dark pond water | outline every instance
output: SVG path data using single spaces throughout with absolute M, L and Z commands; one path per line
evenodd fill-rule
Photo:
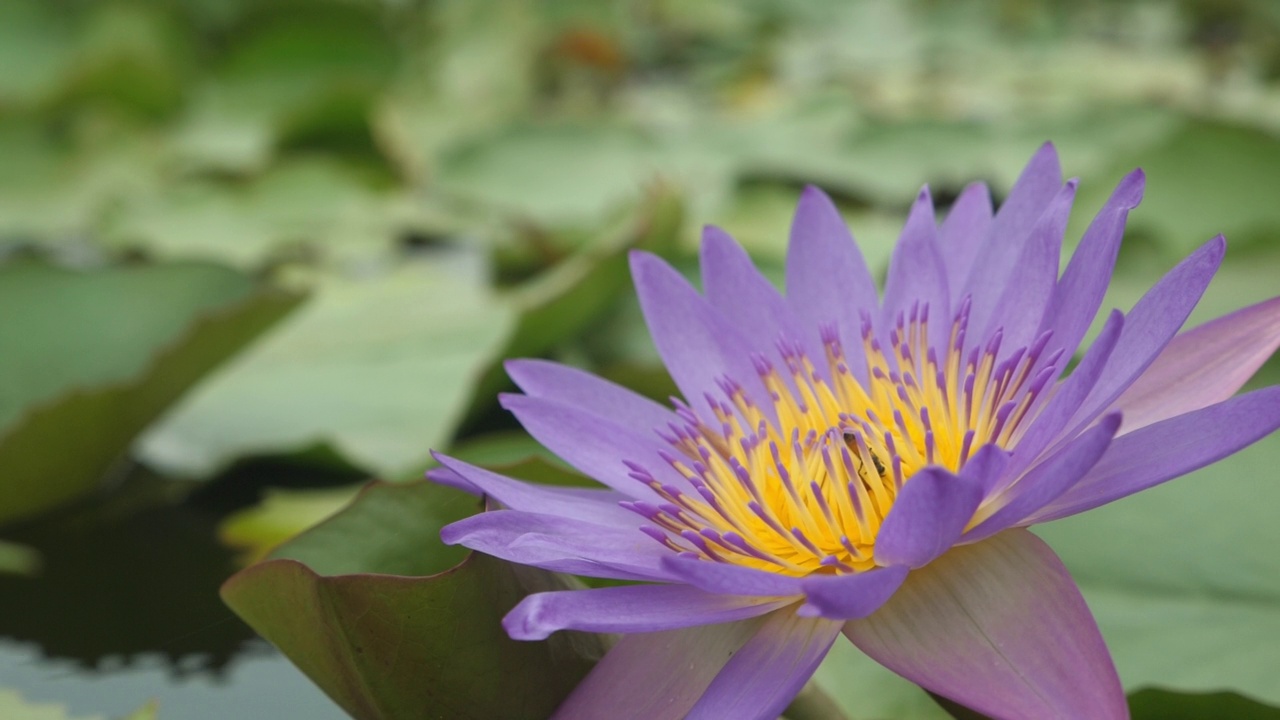
M 0 537 L 34 547 L 42 556 L 43 568 L 35 578 L 0 574 L 0 688 L 16 689 L 28 701 L 63 703 L 73 714 L 114 717 L 131 712 L 152 698 L 159 699 L 161 719 L 263 718 L 323 720 L 347 717 L 282 656 L 258 637 L 223 605 L 217 594 L 220 584 L 238 569 L 233 552 L 218 544 L 215 533 L 218 520 L 230 510 L 252 502 L 258 491 L 233 477 L 182 499 L 183 489 L 154 477 L 141 477 L 104 502 L 92 503 L 23 526 L 4 528 Z

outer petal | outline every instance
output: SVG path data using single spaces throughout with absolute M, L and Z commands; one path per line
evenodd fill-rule
M 687 585 L 632 585 L 596 589 L 537 593 L 527 596 L 503 619 L 503 626 L 512 638 L 520 640 L 542 640 L 557 631 L 567 629 L 608 633 L 635 633 L 660 631 L 741 620 L 758 616 L 795 601 L 708 594 Z
M 508 510 L 484 512 L 448 525 L 441 530 L 441 540 L 447 544 L 457 544 L 512 562 L 556 571 L 589 576 L 631 580 L 670 580 L 670 576 L 661 568 L 660 559 L 670 552 L 636 529 L 640 522 L 631 527 L 605 526 L 573 519 Z
M 1124 413 L 1123 433 L 1127 433 L 1161 420 L 1205 407 L 1231 397 L 1280 346 L 1280 298 L 1273 298 L 1206 323 L 1175 337 L 1150 366 L 1117 400 L 1112 407 Z
M 825 325 L 836 324 L 852 372 L 864 382 L 866 371 L 860 340 L 861 313 L 865 312 L 874 318 L 878 313 L 878 297 L 875 282 L 843 219 L 829 197 L 816 187 L 808 186 L 802 193 L 792 225 L 786 263 L 786 280 L 787 300 L 803 327 L 814 332 Z
M 1213 463 L 1253 443 L 1280 427 L 1280 386 L 1274 386 L 1242 395 L 1212 406 L 1149 425 L 1138 430 L 1118 437 L 1088 475 L 1058 499 L 1034 515 L 1030 522 L 1043 522 L 1078 513 L 1110 502 Z
M 1117 398 L 1152 362 L 1175 335 L 1200 299 L 1220 264 L 1225 250 L 1225 240 L 1220 235 L 1204 245 L 1169 272 L 1141 298 L 1128 315 L 1123 329 L 1102 376 L 1068 425 L 1074 428 L 1067 433 L 1072 435 L 1114 402 Z
M 622 501 L 628 501 L 630 497 L 614 491 L 602 489 L 557 487 L 529 484 L 489 471 L 433 451 L 433 456 L 449 471 L 466 482 L 468 486 L 496 500 L 507 508 L 526 512 L 562 516 L 603 525 L 640 525 L 640 518 L 633 512 L 617 505 Z
M 875 558 L 877 564 L 883 566 L 904 565 L 911 568 L 924 566 L 949 549 L 959 537 L 983 499 L 982 482 L 952 474 L 941 468 L 928 467 L 915 474 L 903 486 L 876 537 Z
M 827 620 L 800 618 L 787 608 L 769 615 L 761 629 L 724 667 L 688 714 L 688 720 L 775 720 L 798 693 L 827 653 L 841 629 L 841 623 Z
M 703 401 L 705 393 L 719 393 L 718 381 L 727 376 L 738 382 L 763 411 L 772 412 L 772 404 L 764 401 L 769 397 L 752 363 L 752 353 L 759 350 L 688 284 L 682 276 L 657 257 L 640 251 L 633 251 L 630 256 L 632 273 L 642 310 L 654 342 L 670 374 L 686 399 L 713 426 L 718 426 L 715 416 Z
M 798 596 L 801 592 L 801 579 L 742 566 L 668 554 L 661 562 L 663 568 L 672 577 L 711 593 L 769 597 Z
M 844 632 L 862 651 L 907 679 L 994 718 L 1088 718 L 1098 720 L 1129 717 L 1125 697 L 1107 650 L 1081 595 L 1058 558 L 1044 543 L 1027 531 L 1014 528 L 975 545 L 959 546 L 928 566 L 912 573 L 895 596 L 872 616 L 846 623 Z
M 530 396 L 548 398 L 573 405 L 639 431 L 665 427 L 670 422 L 679 422 L 679 418 L 669 409 L 632 391 L 579 369 L 549 361 L 529 359 L 518 359 L 505 362 L 507 373 L 521 389 Z
M 909 314 L 916 303 L 928 306 L 928 311 L 935 319 L 932 341 L 940 342 L 949 330 L 950 307 L 946 273 L 938 246 L 936 221 L 932 202 L 927 186 L 920 191 L 913 206 L 891 260 L 887 276 L 880 328 L 892 327 L 899 314 Z
M 1132 172 L 1120 182 L 1103 208 L 1090 224 L 1057 285 L 1040 330 L 1054 332 L 1053 344 L 1071 354 L 1079 344 L 1102 303 L 1115 264 L 1129 211 L 1141 202 L 1145 181 L 1145 174 L 1140 169 Z
M 1027 432 L 1017 441 L 1013 473 L 1018 473 L 1039 460 L 1043 451 L 1058 439 L 1070 420 L 1090 393 L 1104 370 L 1119 338 L 1124 324 L 1123 314 L 1114 309 L 1094 342 L 1071 374 L 1060 383 Z
M 816 335 L 801 337 L 795 317 L 779 292 L 756 268 L 746 251 L 723 230 L 710 226 L 704 229 L 700 254 L 704 292 L 708 301 L 746 337 L 757 341 L 758 349 L 784 368 L 775 345 L 780 337 L 807 343 L 806 351 L 814 358 L 824 357 L 814 353 L 821 348 Z
M 1105 417 L 1096 425 L 1038 465 L 978 511 L 974 518 L 973 526 L 961 539 L 966 542 L 980 541 L 1016 524 L 1060 496 L 1079 481 L 1098 461 L 1111 443 L 1120 424 L 1120 416 L 1116 414 Z
M 755 635 L 766 620 L 762 617 L 743 621 L 671 631 L 624 635 L 561 705 L 553 716 L 553 720 L 679 720 L 685 717 L 726 663 Z
M 939 245 L 947 272 L 948 286 L 953 290 L 952 306 L 958 306 L 960 301 L 959 292 L 970 271 L 978 250 L 990 232 L 993 211 L 989 189 L 984 183 L 971 183 L 957 198 L 939 230 Z
M 1059 191 L 1062 184 L 1061 170 L 1056 151 L 1051 143 L 1045 143 L 1030 160 L 992 221 L 991 230 L 977 253 L 960 296 L 968 295 L 972 297 L 971 327 L 979 328 L 986 327 L 997 311 L 997 302 L 1004 289 L 1012 280 L 1016 267 L 1017 251 L 1046 207 Z
M 573 406 L 545 398 L 508 394 L 500 396 L 501 405 L 516 416 L 526 430 L 543 445 L 588 476 L 634 498 L 653 500 L 658 496 L 645 483 L 632 476 L 633 469 L 626 463 L 638 463 L 658 481 L 691 492 L 692 488 L 683 477 L 662 458 L 669 448 L 652 430 L 632 428 Z
M 898 590 L 910 570 L 905 565 L 876 569 L 861 573 L 833 576 L 809 576 L 803 584 L 807 602 L 796 612 L 803 617 L 822 617 L 834 620 L 844 620 L 865 617 L 876 611 Z
M 1031 344 L 1034 340 L 1056 286 L 1062 241 L 1073 203 L 1078 180 L 1072 179 L 1062 188 L 1045 209 L 1021 247 L 1010 250 L 1017 253 L 1016 267 L 1017 277 L 1006 285 L 997 304 L 998 309 L 987 329 L 980 337 L 990 336 L 997 324 L 1003 328 L 1005 348 L 1015 349 Z

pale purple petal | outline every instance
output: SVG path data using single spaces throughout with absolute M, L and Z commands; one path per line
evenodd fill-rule
M 1021 246 L 1009 249 L 1016 254 L 1016 276 L 1006 286 L 997 303 L 997 309 L 984 334 L 989 335 L 998 327 L 1003 329 L 1004 343 L 1007 348 L 1020 348 L 1031 344 L 1035 339 L 1057 283 L 1062 241 L 1073 204 L 1078 180 L 1072 178 L 1058 193 L 1048 205 Z
M 692 493 L 692 486 L 661 456 L 672 449 L 650 428 L 636 428 L 623 425 L 612 420 L 548 398 L 537 398 L 523 395 L 505 394 L 500 396 L 501 405 L 514 414 L 526 431 L 544 446 L 589 477 L 634 498 L 652 500 L 658 497 L 646 483 L 631 476 L 633 469 L 627 462 L 640 464 L 655 480 Z
M 975 256 L 990 231 L 993 213 L 989 188 L 983 183 L 972 183 L 964 189 L 950 209 L 939 230 L 939 246 L 947 272 L 948 286 L 953 290 L 952 305 L 957 306 L 961 299 L 958 294 L 971 269 Z
M 974 452 L 961 469 L 959 474 L 967 482 L 978 484 L 981 488 L 983 498 L 988 497 L 1007 475 L 1012 454 L 1007 450 L 995 444 L 986 444 Z
M 1218 235 L 1180 263 L 1168 273 L 1139 300 L 1127 316 L 1119 338 L 1101 377 L 1069 424 L 1068 435 L 1072 435 L 1113 403 L 1117 398 L 1152 362 L 1167 345 L 1184 323 L 1217 271 L 1225 251 L 1225 239 Z
M 669 555 L 670 551 L 637 529 L 643 522 L 639 517 L 632 526 L 606 526 L 575 519 L 509 510 L 486 511 L 445 526 L 441 531 L 441 541 L 450 545 L 456 544 L 515 563 L 586 576 L 631 580 L 671 580 L 670 574 L 661 567 L 661 558 Z
M 845 620 L 866 617 L 877 610 L 895 593 L 911 570 L 905 566 L 897 566 L 841 575 L 812 575 L 803 582 L 806 603 L 796 612 L 804 617 L 822 617 L 834 620 Z
M 960 536 L 984 497 L 981 482 L 955 475 L 941 468 L 928 467 L 919 471 L 905 482 L 876 536 L 875 559 L 877 564 L 884 567 L 900 565 L 917 568 L 927 564 L 949 549 Z
M 511 637 L 518 640 L 541 640 L 560 630 L 575 630 L 605 633 L 642 633 L 737 621 L 762 615 L 794 601 L 710 594 L 686 585 L 665 585 L 643 584 L 593 589 L 536 593 L 526 597 L 511 610 L 503 620 L 503 626 Z
M 686 400 L 712 427 L 719 424 L 705 400 L 705 393 L 720 395 L 718 382 L 728 377 L 741 384 L 744 390 L 766 414 L 772 413 L 772 403 L 765 402 L 769 397 L 752 362 L 752 354 L 759 349 L 695 291 L 681 275 L 660 259 L 648 253 L 633 251 L 630 256 L 632 273 L 641 307 L 651 335 L 667 369 Z
M 1280 427 L 1280 386 L 1274 386 L 1242 395 L 1202 409 L 1152 424 L 1116 438 L 1102 458 L 1080 482 L 1032 517 L 1028 522 L 1043 522 L 1082 512 L 1129 495 L 1213 463 L 1244 448 Z
M 790 703 L 809 679 L 841 631 L 841 623 L 836 621 L 802 618 L 787 610 L 781 610 L 768 616 L 764 625 L 756 635 L 740 649 L 718 674 L 687 716 L 687 720 L 775 720 Z
M 877 289 L 869 270 L 843 219 L 830 199 L 819 189 L 809 186 L 802 193 L 791 229 L 786 264 L 786 283 L 787 301 L 804 327 L 812 333 L 825 325 L 833 324 L 837 327 L 851 370 L 859 380 L 866 381 L 866 370 L 860 342 L 861 313 L 866 312 L 873 318 L 878 315 Z
M 1120 182 L 1107 202 L 1090 224 L 1057 285 L 1040 330 L 1053 332 L 1054 345 L 1071 354 L 1080 343 L 1101 305 L 1114 268 L 1129 211 L 1141 202 L 1146 177 L 1140 169 L 1132 172 Z
M 1141 376 L 1117 399 L 1112 408 L 1125 414 L 1121 432 L 1127 433 L 1153 423 L 1225 400 L 1233 395 L 1280 346 L 1280 298 L 1274 298 L 1209 322 L 1176 336 Z
M 1016 261 L 1019 248 L 1046 207 L 1058 193 L 1062 185 L 1062 174 L 1056 151 L 1051 143 L 1045 143 L 1030 160 L 993 219 L 990 231 L 978 251 L 959 297 L 968 295 L 972 298 L 971 327 L 979 328 L 986 327 L 998 310 L 997 304 L 1000 294 L 1009 283 L 1016 281 Z
M 866 654 L 907 679 L 984 714 L 1001 718 L 1087 718 L 1094 720 L 1129 717 L 1124 693 L 1098 629 L 1073 580 L 1051 549 L 1025 529 L 1012 529 L 976 544 L 957 547 L 923 569 L 913 571 L 898 592 L 874 615 L 845 623 L 845 635 Z
M 811 357 L 823 358 L 815 352 L 821 349 L 816 332 L 801 337 L 795 317 L 780 293 L 756 268 L 746 251 L 724 231 L 717 227 L 709 226 L 704 229 L 700 253 L 704 292 L 708 301 L 746 337 L 759 340 L 759 350 L 777 365 L 783 364 L 776 348 L 776 341 L 781 337 L 805 343 Z
M 1025 434 L 1016 441 L 1012 471 L 1012 477 L 1018 476 L 1023 470 L 1039 460 L 1043 451 L 1056 441 L 1091 391 L 1101 375 L 1119 338 L 1124 322 L 1123 315 L 1117 310 L 1113 310 L 1099 334 L 1072 373 L 1060 383 Z
M 949 297 L 946 274 L 938 247 L 936 219 L 929 191 L 926 186 L 920 192 L 911 210 L 891 260 L 886 281 L 882 312 L 882 327 L 892 327 L 900 315 L 910 316 L 913 306 L 927 306 L 930 315 L 939 321 L 932 326 L 939 342 L 950 329 L 945 319 L 950 318 Z
M 543 397 L 570 404 L 640 431 L 666 427 L 669 422 L 678 421 L 677 416 L 669 409 L 654 401 L 583 370 L 544 360 L 519 359 L 506 361 L 505 367 L 509 376 L 527 394 L 534 397 Z
M 980 508 L 974 518 L 974 526 L 961 537 L 962 542 L 978 542 L 1020 522 L 1060 496 L 1079 481 L 1097 463 L 1111 443 L 1120 424 L 1120 416 L 1116 414 L 1104 417 L 1101 421 L 1039 464 Z
M 563 516 L 603 525 L 642 525 L 642 519 L 633 512 L 619 506 L 619 502 L 630 500 L 629 496 L 607 489 L 558 487 L 532 484 L 519 481 L 438 453 L 433 453 L 433 457 L 450 473 L 460 478 L 477 491 L 496 500 L 508 509 L 534 513 Z M 440 481 L 440 476 L 432 475 L 433 480 Z
M 552 715 L 552 720 L 682 720 L 703 695 L 715 677 L 736 653 L 754 637 L 765 622 L 764 616 L 741 621 L 659 632 L 624 635 Z
M 670 554 L 661 560 L 662 568 L 672 577 L 711 593 L 771 597 L 798 596 L 801 592 L 801 578 L 756 569 L 739 565 Z

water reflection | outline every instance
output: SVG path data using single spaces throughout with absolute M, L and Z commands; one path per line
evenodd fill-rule
M 15 689 L 28 701 L 65 703 L 73 714 L 117 716 L 131 712 L 153 697 L 161 700 L 160 718 L 270 717 L 326 720 L 347 717 L 283 657 L 259 638 L 223 605 L 217 593 L 222 582 L 237 570 L 232 552 L 215 542 L 217 520 L 231 509 L 253 501 L 260 487 L 245 488 L 243 473 L 231 472 L 182 501 L 187 487 L 139 472 L 104 502 L 91 502 L 21 526 L 3 528 L 0 537 L 35 548 L 42 556 L 42 570 L 34 578 L 0 574 L 0 687 Z

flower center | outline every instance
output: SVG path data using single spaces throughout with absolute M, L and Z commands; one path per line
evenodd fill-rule
M 664 502 L 626 504 L 653 523 L 641 529 L 675 552 L 792 575 L 861 572 L 875 567 L 874 541 L 901 488 L 918 470 L 934 464 L 957 472 L 977 449 L 990 443 L 1010 449 L 1039 407 L 1041 391 L 1056 374 L 1060 352 L 1042 359 L 1049 333 L 1000 359 L 1001 331 L 997 330 L 985 345 L 966 348 L 969 305 L 967 298 L 954 320 L 942 354 L 930 346 L 927 305 L 900 316 L 888 335 L 888 350 L 876 339 L 869 317 L 864 315 L 862 333 L 866 372 L 854 375 L 834 327 L 822 331 L 827 373 L 819 373 L 798 344 L 779 341 L 785 371 L 758 356 L 754 363 L 772 402 L 768 409 L 757 406 L 731 378 L 720 383 L 724 398 L 709 397 L 720 427 L 710 427 L 683 404 L 677 409 L 685 425 L 673 425 L 662 435 L 674 451 L 663 458 L 687 479 L 694 493 L 659 483 L 635 464 L 633 476 L 654 488 Z

